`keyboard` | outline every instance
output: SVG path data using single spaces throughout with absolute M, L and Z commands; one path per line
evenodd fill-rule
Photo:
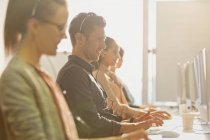
M 150 135 L 148 136 L 150 140 L 162 140 L 162 136 L 160 135 Z
M 194 124 L 193 126 L 193 130 L 195 133 L 202 134 L 210 134 L 210 124 Z
M 160 132 L 161 131 L 164 129 L 161 127 L 152 127 L 147 130 L 149 135 L 158 135 Z

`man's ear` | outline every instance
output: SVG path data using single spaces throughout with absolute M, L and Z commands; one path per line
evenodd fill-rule
M 84 39 L 84 35 L 80 33 L 76 33 L 75 36 L 76 43 L 77 41 L 78 43 L 83 41 Z

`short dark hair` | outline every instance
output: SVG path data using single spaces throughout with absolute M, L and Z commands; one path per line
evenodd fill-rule
M 92 12 L 88 12 L 90 13 L 80 13 L 74 17 L 70 24 L 69 32 L 71 40 L 72 46 L 74 46 L 76 42 L 75 38 L 75 34 L 79 32 L 83 33 L 87 36 L 94 30 L 96 26 L 100 26 L 104 27 L 106 26 L 106 22 L 104 18 L 101 16 L 99 16 Z
M 56 8 L 55 4 L 63 5 L 67 5 L 66 0 L 9 0 L 6 16 L 5 23 L 4 31 L 4 35 L 5 51 L 10 50 L 10 48 L 14 48 L 18 40 L 17 39 L 17 35 L 20 34 L 23 36 L 26 31 L 26 24 L 29 19 L 33 17 L 37 18 L 38 19 L 46 19 L 52 17 L 55 13 L 56 12 Z
M 119 52 L 121 58 L 123 58 L 124 54 L 124 50 L 121 46 Z
M 109 49 L 111 46 L 115 41 L 113 38 L 107 36 L 105 40 L 105 44 L 106 46 L 105 50 Z

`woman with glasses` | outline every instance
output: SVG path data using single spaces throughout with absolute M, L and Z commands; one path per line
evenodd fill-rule
M 13 57 L 2 74 L 0 81 L 0 119 L 1 135 L 0 139 L 5 140 L 77 140 L 78 138 L 73 119 L 62 93 L 60 91 L 54 83 L 50 76 L 43 71 L 40 66 L 40 57 L 43 55 L 55 55 L 56 53 L 57 46 L 61 39 L 65 37 L 66 22 L 68 17 L 67 4 L 65 0 L 9 0 L 6 16 L 4 32 L 5 49 L 8 56 L 11 52 L 15 53 Z

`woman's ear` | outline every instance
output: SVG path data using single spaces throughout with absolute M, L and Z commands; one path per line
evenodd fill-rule
M 37 19 L 33 18 L 29 19 L 26 25 L 27 30 L 33 33 L 33 34 L 37 34 L 38 32 L 38 28 L 39 24 Z
M 101 54 L 103 56 L 105 56 L 107 53 L 104 49 Z

